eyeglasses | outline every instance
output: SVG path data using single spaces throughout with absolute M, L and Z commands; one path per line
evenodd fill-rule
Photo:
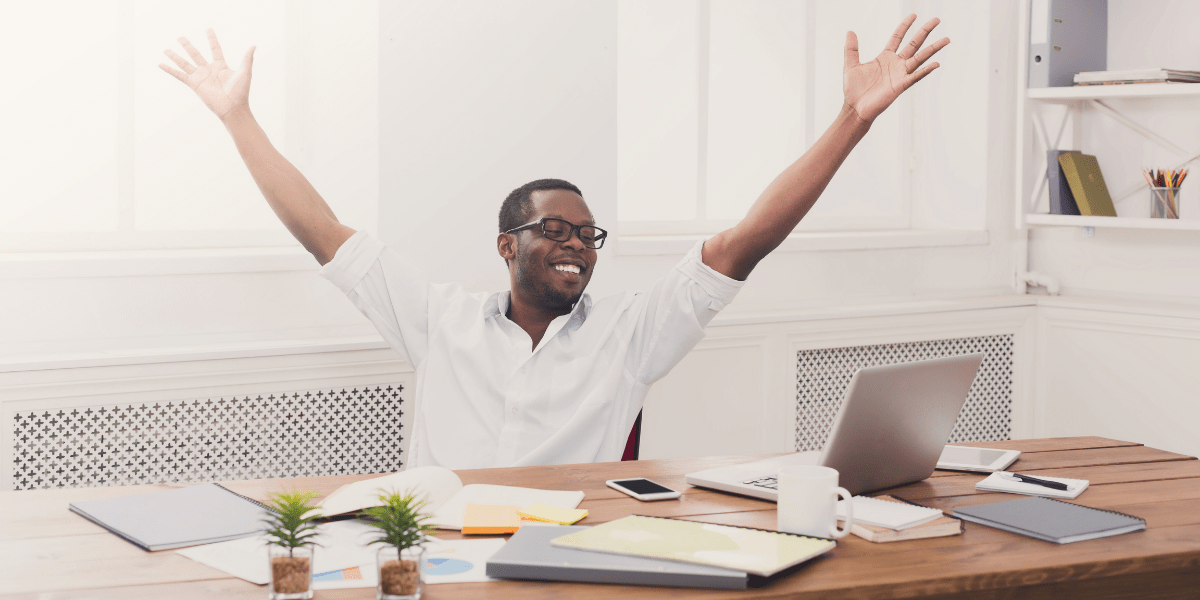
M 600 249 L 609 234 L 604 229 L 588 225 L 575 225 L 565 220 L 554 218 L 544 218 L 509 230 L 503 233 L 512 233 L 540 226 L 545 238 L 555 241 L 568 241 L 573 234 L 577 233 L 580 240 L 584 246 L 590 249 Z

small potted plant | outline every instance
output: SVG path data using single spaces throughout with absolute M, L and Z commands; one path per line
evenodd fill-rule
M 377 564 L 379 579 L 377 597 L 381 600 L 418 600 L 422 595 L 424 574 L 423 560 L 425 532 L 434 528 L 424 523 L 430 516 L 421 512 L 425 503 L 411 494 L 401 494 L 397 492 L 385 492 L 381 490 L 378 496 L 383 505 L 364 509 L 369 523 L 380 530 L 377 538 L 369 543 L 383 545 L 377 553 Z
M 271 511 L 265 521 L 267 527 L 265 533 L 268 538 L 268 557 L 270 569 L 269 600 L 297 600 L 313 598 L 312 584 L 313 548 L 317 544 L 311 540 L 316 536 L 316 516 L 308 514 L 316 507 L 310 502 L 318 493 L 305 490 L 291 490 L 270 495 L 267 506 Z

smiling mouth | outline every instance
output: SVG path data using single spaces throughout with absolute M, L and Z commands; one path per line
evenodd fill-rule
M 558 272 L 568 273 L 578 275 L 581 273 L 581 269 L 577 265 L 565 264 L 558 264 L 553 266 Z

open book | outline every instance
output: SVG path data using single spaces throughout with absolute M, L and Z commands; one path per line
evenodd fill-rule
M 433 515 L 426 523 L 442 529 L 461 530 L 467 504 L 506 505 L 524 507 L 539 503 L 559 508 L 575 509 L 584 497 L 583 491 L 562 491 L 480 484 L 463 485 L 456 473 L 441 467 L 429 466 L 411 469 L 393 474 L 344 485 L 325 498 L 317 512 L 318 516 L 329 517 L 353 512 L 383 504 L 377 499 L 380 491 L 410 493 L 425 501 L 425 511 Z

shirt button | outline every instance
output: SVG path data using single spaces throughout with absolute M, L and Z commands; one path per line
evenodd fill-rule
M 517 407 L 513 407 L 511 410 L 511 412 L 515 414 L 518 412 L 518 408 Z
M 519 369 L 519 373 L 524 374 L 526 374 L 528 371 L 528 366 L 526 365 L 527 366 L 522 366 L 520 370 Z

